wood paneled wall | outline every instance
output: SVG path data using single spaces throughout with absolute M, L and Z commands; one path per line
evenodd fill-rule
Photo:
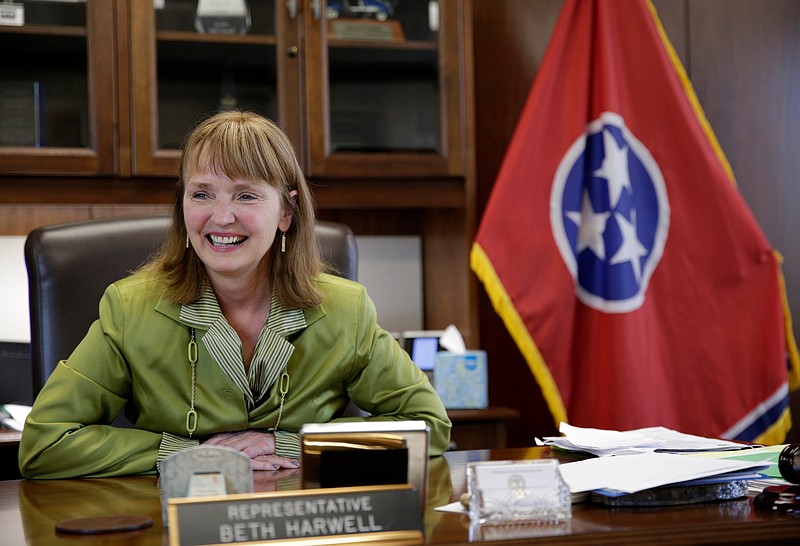
M 16 205 L 0 205 L 0 235 L 26 235 L 34 228 L 45 225 L 99 218 L 122 216 L 134 216 L 162 214 L 168 214 L 171 209 L 169 205 L 122 205 L 100 204 L 44 204 L 35 206 L 18 204 Z
M 773 246 L 783 254 L 787 290 L 797 337 L 800 323 L 800 237 L 800 185 L 797 181 L 800 165 L 800 27 L 800 1 L 783 0 L 653 0 L 659 16 L 688 73 L 705 113 L 732 167 L 742 193 Z M 553 0 L 474 0 L 476 129 L 477 214 L 480 218 L 525 100 L 528 95 L 562 4 Z M 481 291 L 480 310 L 481 345 L 490 355 L 490 402 L 512 406 L 523 414 L 509 432 L 509 445 L 530 445 L 534 436 L 553 435 L 557 430 L 527 367 L 485 295 Z M 792 406 L 795 423 L 789 441 L 800 442 L 800 393 L 792 394 Z

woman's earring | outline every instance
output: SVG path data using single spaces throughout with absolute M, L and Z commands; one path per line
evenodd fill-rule
M 186 236 L 186 241 L 185 248 L 188 249 L 189 247 L 189 237 L 188 232 Z
M 284 231 L 282 232 L 281 233 L 281 252 L 284 253 L 286 252 L 286 232 Z

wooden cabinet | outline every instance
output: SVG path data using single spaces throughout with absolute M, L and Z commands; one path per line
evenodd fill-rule
M 198 120 L 221 109 L 255 110 L 277 121 L 293 141 L 314 191 L 321 217 L 346 222 L 360 235 L 412 234 L 422 237 L 425 327 L 441 328 L 455 322 L 469 340 L 475 329 L 475 286 L 467 263 L 473 231 L 474 174 L 472 169 L 470 0 L 394 0 L 383 3 L 389 11 L 384 18 L 347 11 L 356 1 L 292 0 L 246 0 L 245 33 L 213 32 L 214 19 L 200 18 L 198 0 L 87 0 L 83 2 L 22 1 L 27 16 L 23 27 L 0 26 L 0 44 L 11 66 L 0 71 L 0 129 L 7 120 L 4 113 L 22 104 L 7 90 L 9 82 L 42 83 L 47 92 L 37 114 L 16 108 L 23 127 L 41 125 L 44 137 L 0 137 L 0 203 L 17 203 L 32 210 L 39 205 L 69 203 L 117 205 L 167 204 L 176 175 L 182 139 Z
M 325 2 L 313 2 L 305 17 L 305 117 L 309 122 L 303 143 L 307 159 L 307 170 L 310 175 L 349 176 L 356 172 L 366 176 L 438 176 L 465 174 L 463 136 L 465 128 L 464 114 L 463 75 L 458 61 L 463 29 L 461 25 L 463 3 L 455 1 L 406 0 L 397 3 L 390 21 L 378 22 L 332 14 L 313 8 Z
M 16 3 L 24 13 L 24 25 L 4 24 L 0 27 L 0 49 L 3 53 L 3 62 L 0 71 L 0 173 L 66 174 L 110 175 L 116 171 L 114 89 L 114 44 L 113 6 L 111 2 L 93 2 L 90 9 L 79 3 L 60 4 L 24 1 Z
M 385 3 L 393 10 L 384 22 L 340 9 L 356 2 L 248 0 L 246 33 L 230 34 L 202 30 L 196 0 L 142 1 L 120 0 L 88 0 L 84 2 L 47 2 L 23 0 L 24 26 L 0 25 L 0 47 L 8 54 L 0 80 L 0 170 L 4 173 L 119 175 L 124 176 L 175 176 L 181 140 L 201 116 L 232 108 L 255 110 L 279 122 L 299 148 L 308 177 L 380 178 L 465 176 L 466 172 L 466 127 L 464 2 L 460 0 L 406 0 Z
M 465 112 L 459 64 L 461 2 L 398 1 L 389 21 L 350 17 L 321 1 L 307 3 L 264 0 L 248 2 L 249 24 L 245 35 L 198 32 L 196 0 L 171 0 L 158 10 L 149 2 L 127 2 L 130 25 L 130 55 L 132 127 L 132 174 L 137 175 L 170 175 L 175 172 L 180 142 L 199 116 L 222 109 L 237 108 L 255 110 L 279 122 L 299 148 L 308 177 L 369 177 L 446 176 L 465 174 L 463 137 Z
M 274 0 L 249 1 L 244 34 L 230 34 L 200 31 L 202 25 L 197 12 L 198 2 L 194 0 L 170 0 L 156 10 L 153 2 L 122 2 L 118 5 L 129 25 L 130 58 L 128 67 L 131 77 L 131 170 L 133 175 L 170 176 L 177 172 L 180 146 L 184 137 L 201 117 L 221 110 L 237 108 L 256 111 L 279 122 L 278 60 L 276 49 L 279 39 L 275 17 L 281 15 Z

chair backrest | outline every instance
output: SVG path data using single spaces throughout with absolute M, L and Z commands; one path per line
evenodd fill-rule
M 90 325 L 98 317 L 98 303 L 106 287 L 115 281 L 126 276 L 144 262 L 159 246 L 166 234 L 170 221 L 168 216 L 102 219 L 46 226 L 35 229 L 28 235 L 25 245 L 25 261 L 28 272 L 31 331 L 31 357 L 34 399 L 59 361 L 68 357 L 86 333 Z M 344 224 L 319 221 L 316 228 L 316 235 L 323 259 L 337 270 L 337 275 L 354 280 L 357 276 L 357 248 L 353 232 Z

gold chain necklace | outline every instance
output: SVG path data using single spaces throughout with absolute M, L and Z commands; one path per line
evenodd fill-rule
M 190 339 L 187 350 L 187 355 L 191 370 L 191 389 L 190 408 L 186 416 L 186 428 L 190 439 L 196 430 L 198 417 L 195 408 L 196 380 L 196 364 L 198 360 L 198 350 L 196 340 L 195 328 L 190 327 Z M 278 429 L 282 417 L 286 395 L 288 394 L 290 381 L 290 377 L 287 370 L 286 364 L 279 379 L 278 390 L 280 397 L 279 414 L 274 428 Z
M 191 389 L 190 408 L 186 417 L 186 427 L 190 439 L 197 428 L 197 414 L 195 410 L 196 375 L 196 364 L 198 360 L 198 351 L 195 334 L 195 329 L 190 326 L 190 339 L 187 350 L 188 354 L 188 359 L 191 369 Z
M 281 420 L 284 407 L 284 402 L 289 389 L 289 382 L 290 378 L 287 371 L 287 367 L 285 364 L 283 371 L 279 380 L 278 390 L 281 397 L 280 402 L 278 419 L 274 428 L 277 430 Z

